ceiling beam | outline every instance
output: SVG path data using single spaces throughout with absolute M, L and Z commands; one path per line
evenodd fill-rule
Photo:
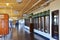
M 31 1 L 32 0 L 29 0 L 22 10 L 21 9 L 22 14 L 24 10 Z
M 26 11 L 27 10 L 30 8 L 32 7 L 30 6 L 32 6 L 38 1 L 36 0 L 31 0 L 31 1 L 24 10 Z
M 45 2 L 44 0 L 40 0 L 38 1 L 30 8 L 26 11 L 24 13 L 28 12 L 30 10 L 34 7 L 39 4 L 41 4 Z
M 32 11 L 40 7 L 44 7 L 42 6 L 46 5 L 52 1 L 50 0 L 48 1 L 44 0 L 46 1 L 43 0 L 41 1 L 40 1 L 36 3 L 28 10 L 23 13 L 29 13 L 27 12 Z

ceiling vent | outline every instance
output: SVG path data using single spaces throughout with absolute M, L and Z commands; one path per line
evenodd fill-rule
M 17 3 L 21 3 L 23 1 L 21 0 L 16 0 Z

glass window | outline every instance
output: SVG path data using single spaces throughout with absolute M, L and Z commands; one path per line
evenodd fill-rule
M 36 20 L 36 29 L 40 29 L 38 27 L 38 25 L 39 21 L 38 23 L 39 19 L 37 17 Z
M 58 25 L 58 15 L 54 15 L 54 25 Z
M 39 30 L 41 30 L 41 17 L 39 17 Z
M 50 20 L 49 16 L 45 16 L 45 28 L 44 26 L 45 32 L 50 33 Z
M 34 28 L 36 29 L 39 29 L 39 18 L 34 18 L 34 22 L 33 20 L 34 24 Z
M 44 31 L 44 17 L 42 17 L 41 24 L 41 31 Z

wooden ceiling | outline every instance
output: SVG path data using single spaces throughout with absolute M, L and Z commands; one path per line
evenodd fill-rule
M 5 8 L 6 12 L 9 10 L 10 10 L 10 14 L 9 11 L 7 14 L 11 17 L 23 17 L 21 16 L 25 13 L 29 13 L 27 12 L 33 11 L 31 10 L 36 8 L 36 7 L 41 5 L 45 2 L 47 1 L 45 0 L 22 0 L 22 2 L 16 2 L 16 0 L 0 0 L 0 11 L 1 9 L 4 10 Z M 14 14 L 14 11 L 18 11 L 18 13 L 16 14 Z M 9 5 L 8 6 L 5 4 L 9 3 Z

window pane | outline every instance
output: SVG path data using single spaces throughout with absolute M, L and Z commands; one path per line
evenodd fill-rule
M 49 34 L 50 30 L 50 21 L 49 16 L 45 16 L 45 32 L 48 32 Z

